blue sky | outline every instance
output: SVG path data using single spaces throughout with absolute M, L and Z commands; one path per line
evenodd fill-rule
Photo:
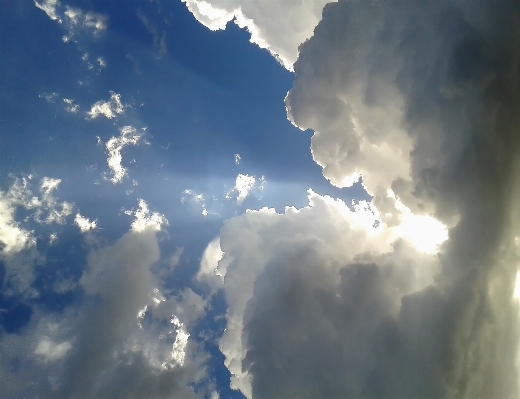
M 518 220 L 512 203 L 516 203 L 516 120 L 511 111 L 518 105 L 515 78 L 514 15 L 520 9 L 515 1 L 489 13 L 483 0 L 471 6 L 449 0 L 410 6 L 343 1 L 148 0 L 116 1 L 88 0 L 25 0 L 0 3 L 0 320 L 0 396 L 55 398 L 330 398 L 475 397 L 483 391 L 478 378 L 491 373 L 497 378 L 488 388 L 496 398 L 516 394 L 516 351 L 518 294 L 515 288 Z

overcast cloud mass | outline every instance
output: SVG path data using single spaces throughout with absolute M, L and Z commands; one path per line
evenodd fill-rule
M 94 0 L 0 2 L 0 130 L 2 169 L 0 184 L 0 398 L 160 398 L 241 399 L 519 398 L 520 196 L 520 4 L 517 0 L 408 2 L 400 1 L 245 1 L 195 0 L 115 2 Z

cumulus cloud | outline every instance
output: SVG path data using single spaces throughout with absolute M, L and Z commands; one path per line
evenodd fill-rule
M 96 118 L 101 115 L 106 117 L 108 119 L 112 119 L 119 115 L 124 113 L 124 107 L 121 102 L 121 98 L 120 94 L 110 91 L 110 101 L 98 101 L 92 105 L 90 111 L 88 111 L 86 119 L 91 120 Z
M 87 218 L 83 216 L 79 213 L 77 213 L 75 217 L 74 222 L 78 227 L 82 233 L 85 233 L 91 230 L 95 230 L 97 227 L 97 220 L 91 221 Z
M 341 1 L 327 5 L 312 37 L 302 45 L 295 67 L 295 82 L 285 101 L 289 117 L 296 126 L 314 130 L 311 152 L 328 180 L 343 188 L 361 179 L 374 200 L 350 208 L 340 201 L 310 193 L 310 206 L 302 209 L 287 208 L 282 215 L 266 208 L 225 221 L 220 236 L 221 262 L 228 262 L 223 284 L 227 301 L 227 328 L 219 343 L 232 377 L 232 385 L 250 398 L 294 397 L 302 398 L 331 397 L 401 398 L 406 397 L 514 397 L 518 395 L 518 301 L 514 300 L 520 221 L 516 205 L 520 198 L 518 174 L 520 83 L 517 5 L 479 1 L 468 4 L 448 0 L 428 3 Z
M 127 176 L 127 169 L 122 166 L 122 156 L 121 151 L 126 147 L 130 145 L 137 145 L 143 135 L 131 126 L 125 126 L 120 129 L 120 135 L 117 137 L 113 137 L 108 140 L 105 145 L 108 153 L 107 163 L 111 174 L 110 181 L 114 184 L 120 183 L 123 178 Z
M 40 310 L 36 311 L 27 327 L 19 335 L 10 334 L 0 344 L 0 373 L 3 383 L 0 389 L 1 397 L 17 397 L 68 398 L 72 397 L 99 398 L 126 397 L 130 398 L 201 397 L 203 393 L 197 394 L 206 379 L 203 363 L 205 359 L 188 331 L 203 313 L 206 305 L 203 299 L 187 288 L 175 296 L 162 292 L 151 267 L 161 258 L 157 239 L 167 222 L 163 215 L 150 211 L 146 202 L 141 200 L 137 209 L 126 212 L 134 218 L 129 231 L 112 245 L 90 249 L 86 267 L 79 281 L 79 286 L 86 295 L 80 304 L 72 304 L 58 314 L 47 314 Z M 22 368 L 15 370 L 8 365 L 17 360 Z M 19 348 L 13 352 L 8 346 Z
M 231 199 L 235 193 L 236 195 L 236 204 L 241 205 L 253 189 L 258 188 L 261 192 L 264 188 L 265 182 L 264 176 L 258 179 L 254 176 L 249 175 L 245 174 L 238 174 L 235 180 L 235 186 L 225 195 L 226 199 Z M 238 162 L 241 160 L 238 158 Z
M 228 22 L 234 19 L 237 25 L 248 30 L 251 35 L 251 42 L 256 44 L 260 47 L 266 49 L 280 61 L 290 71 L 298 55 L 298 46 L 312 35 L 314 28 L 321 18 L 322 9 L 329 0 L 306 0 L 300 1 L 286 0 L 263 2 L 254 2 L 243 0 L 224 1 L 220 0 L 183 0 L 197 20 L 211 30 L 225 29 Z
M 5 191 L 0 191 L 0 258 L 3 262 L 5 275 L 3 283 L 3 291 L 5 295 L 19 294 L 29 296 L 36 295 L 31 288 L 35 277 L 34 270 L 35 262 L 38 258 L 38 253 L 36 249 L 37 239 L 32 222 L 45 225 L 55 224 L 64 224 L 68 216 L 72 213 L 73 205 L 67 202 L 59 202 L 53 194 L 62 180 L 44 177 L 37 186 L 33 183 L 33 177 L 29 175 L 21 178 L 13 178 L 13 184 Z M 26 216 L 21 220 L 17 220 L 17 211 L 22 209 L 26 210 Z M 54 241 L 58 237 L 53 238 L 52 233 L 49 241 Z M 37 193 L 34 192 L 33 186 L 37 187 Z

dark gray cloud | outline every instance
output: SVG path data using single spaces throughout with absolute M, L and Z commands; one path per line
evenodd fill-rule
M 436 256 L 417 253 L 398 240 L 390 248 L 386 239 L 346 227 L 356 225 L 352 216 L 333 212 L 331 204 L 316 198 L 315 204 L 297 213 L 275 215 L 264 212 L 246 214 L 225 224 L 221 236 L 221 247 L 229 261 L 225 282 L 229 305 L 228 324 L 241 333 L 226 332 L 220 343 L 229 366 L 237 377 L 234 383 L 250 397 L 259 398 L 441 398 L 510 398 L 518 393 L 517 370 L 518 304 L 513 298 L 518 256 L 519 216 L 515 205 L 518 201 L 520 91 L 519 2 L 374 2 L 342 1 L 327 5 L 312 38 L 301 46 L 294 86 L 286 100 L 289 117 L 298 126 L 315 130 L 311 150 L 325 177 L 338 186 L 349 186 L 361 175 L 380 212 L 382 236 L 404 221 L 387 193 L 389 189 L 415 214 L 432 214 L 450 228 L 449 237 Z M 413 284 L 419 272 L 439 261 L 435 278 L 424 278 L 421 284 Z M 231 335 L 240 341 L 233 345 Z M 236 305 L 245 299 L 248 305 Z

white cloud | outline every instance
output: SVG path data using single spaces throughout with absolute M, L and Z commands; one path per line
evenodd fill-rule
M 111 175 L 110 181 L 114 184 L 120 183 L 125 176 L 127 176 L 127 169 L 122 166 L 122 156 L 121 152 L 123 148 L 129 145 L 137 145 L 143 134 L 139 132 L 132 126 L 125 126 L 120 129 L 120 136 L 116 137 L 113 137 L 107 141 L 105 145 L 108 152 L 107 162 L 112 176 Z
M 196 19 L 211 30 L 225 29 L 227 23 L 235 18 L 235 23 L 241 27 L 247 29 L 251 34 L 251 41 L 261 47 L 269 50 L 287 69 L 292 70 L 292 65 L 296 61 L 299 45 L 312 36 L 314 28 L 321 18 L 322 8 L 330 1 L 324 0 L 314 0 L 292 1 L 281 0 L 265 2 L 254 2 L 243 0 L 224 1 L 220 0 L 183 0 Z
M 105 102 L 103 101 L 98 101 L 92 105 L 90 111 L 88 111 L 86 119 L 91 120 L 96 118 L 101 115 L 106 117 L 107 119 L 111 119 L 115 118 L 119 114 L 123 114 L 124 110 L 124 106 L 121 102 L 121 98 L 120 94 L 110 91 L 110 100 Z
M 91 221 L 87 218 L 83 216 L 79 213 L 77 213 L 75 217 L 74 222 L 78 227 L 82 233 L 85 233 L 91 230 L 96 230 L 97 228 L 97 220 Z
M 39 2 L 35 0 L 34 2 L 35 6 L 45 12 L 50 19 L 56 21 L 67 29 L 67 34 L 62 37 L 63 42 L 67 43 L 77 35 L 84 32 L 87 33 L 95 38 L 99 37 L 101 33 L 105 31 L 107 27 L 107 17 L 104 15 L 88 11 L 86 12 L 78 8 L 71 7 L 67 5 L 63 8 L 58 0 L 46 0 Z
M 287 208 L 284 214 L 278 214 L 273 210 L 248 211 L 243 215 L 226 221 L 220 235 L 220 244 L 217 249 L 218 240 L 213 241 L 204 254 L 199 275 L 208 274 L 222 256 L 222 250 L 227 261 L 224 285 L 228 307 L 226 315 L 227 327 L 219 345 L 226 358 L 225 362 L 232 374 L 232 387 L 240 390 L 248 397 L 274 397 L 272 395 L 306 397 L 304 392 L 310 392 L 311 397 L 319 396 L 316 390 L 308 390 L 308 385 L 325 383 L 328 367 L 314 366 L 322 370 L 323 378 L 310 367 L 334 358 L 334 348 L 323 347 L 323 354 L 314 353 L 303 359 L 295 346 L 299 341 L 308 350 L 314 345 L 320 347 L 318 327 L 335 321 L 327 319 L 326 302 L 321 316 L 312 313 L 316 306 L 322 306 L 313 290 L 323 290 L 323 296 L 332 290 L 332 299 L 341 294 L 338 275 L 351 272 L 357 280 L 363 278 L 363 273 L 374 273 L 380 276 L 381 294 L 374 306 L 380 307 L 380 313 L 372 323 L 384 322 L 385 317 L 398 316 L 402 298 L 431 284 L 440 267 L 438 260 L 435 256 L 418 252 L 404 241 L 397 239 L 390 229 L 382 225 L 373 228 L 377 215 L 365 204 L 360 204 L 354 212 L 342 201 L 309 192 L 309 207 L 301 209 Z M 269 362 L 269 356 L 275 361 L 290 361 L 290 351 L 294 349 L 295 359 L 300 365 L 301 375 L 312 375 L 308 382 L 292 381 L 291 367 L 287 365 L 280 370 L 272 367 L 271 383 L 247 365 L 264 361 L 254 348 L 262 343 L 256 341 L 256 331 L 251 328 L 256 319 L 272 327 L 273 341 L 258 348 Z M 278 301 L 281 311 L 280 317 L 300 324 L 300 337 L 291 333 L 286 337 L 277 327 L 270 315 L 272 301 Z M 348 340 L 349 332 L 338 327 L 336 335 L 345 335 L 345 360 L 354 354 L 359 343 L 361 351 L 371 333 L 368 326 L 356 327 L 361 328 L 358 332 L 366 335 L 365 341 Z M 333 393 L 339 387 L 334 384 L 343 384 L 347 371 L 338 371 L 343 377 L 329 381 Z M 301 341 L 312 329 L 313 324 L 318 330 L 305 346 Z M 254 394 L 256 384 L 264 384 L 267 393 Z M 276 374 L 281 372 L 279 379 L 287 378 L 287 387 L 278 386 Z M 297 295 L 300 284 L 315 287 L 309 290 L 302 286 L 302 296 Z M 371 362 L 371 355 L 366 351 L 367 360 L 360 367 Z M 303 311 L 307 305 L 312 307 L 309 311 Z M 264 314 L 263 308 L 270 310 Z M 296 313 L 291 315 L 291 307 Z M 370 322 L 368 313 L 366 323 Z M 273 393 L 280 387 L 278 394 Z
M 234 157 L 236 166 L 237 165 L 239 165 L 241 161 L 241 156 L 239 154 L 235 154 Z
M 205 217 L 209 215 L 209 213 L 206 204 L 206 200 L 203 194 L 201 194 L 197 193 L 190 189 L 186 189 L 183 193 L 184 194 L 181 198 L 181 203 L 184 203 L 188 201 L 198 204 L 201 206 L 201 214 Z
M 131 225 L 131 230 L 137 232 L 142 232 L 148 230 L 156 231 L 160 231 L 164 225 L 168 225 L 168 222 L 164 215 L 154 212 L 150 214 L 147 203 L 141 199 L 139 201 L 139 208 L 135 211 L 125 211 L 126 214 L 134 216 L 134 220 Z
M 59 22 L 57 23 L 62 23 L 62 22 L 61 18 L 57 15 L 56 10 L 57 6 L 60 4 L 58 0 L 47 0 L 40 2 L 34 1 L 35 6 L 45 12 L 50 19 Z
M 105 68 L 107 64 L 106 65 L 106 60 L 102 57 L 98 57 L 96 60 L 100 68 Z
M 71 346 L 70 342 L 62 342 L 58 344 L 52 341 L 47 337 L 45 337 L 39 342 L 35 350 L 35 354 L 43 357 L 47 361 L 52 361 L 56 360 L 61 359 L 69 352 L 72 346 Z
M 233 189 L 226 193 L 225 198 L 229 199 L 233 198 L 233 194 L 237 193 L 236 200 L 236 204 L 241 205 L 251 192 L 256 186 L 260 191 L 264 190 L 265 182 L 264 176 L 258 179 L 254 176 L 249 175 L 245 174 L 238 174 L 235 181 L 235 185 Z M 257 184 L 260 183 L 260 185 Z
M 80 107 L 76 104 L 75 103 L 73 99 L 70 99 L 64 98 L 63 101 L 66 105 L 65 106 L 65 110 L 70 113 L 78 113 Z
M 47 225 L 53 223 L 64 224 L 68 216 L 72 213 L 73 205 L 67 202 L 59 202 L 54 196 L 54 192 L 58 187 L 60 180 L 46 177 L 41 180 L 38 188 L 39 196 L 33 192 L 33 177 L 29 175 L 20 179 L 15 177 L 12 184 L 6 191 L 0 191 L 0 259 L 4 262 L 5 270 L 5 276 L 2 289 L 5 295 L 19 294 L 30 297 L 36 295 L 35 291 L 31 288 L 35 277 L 34 271 L 35 263 L 39 256 L 36 249 L 37 239 L 34 231 L 34 227 L 29 224 L 31 220 L 38 223 Z M 22 220 L 17 220 L 16 213 L 19 208 L 28 211 L 26 217 Z M 51 234 L 50 243 L 54 242 L 56 237 Z
M 223 278 L 226 272 L 227 262 L 222 262 L 224 255 L 220 247 L 220 238 L 218 237 L 209 243 L 203 253 L 200 263 L 199 271 L 196 276 L 196 280 L 207 284 L 213 288 L 222 288 Z

